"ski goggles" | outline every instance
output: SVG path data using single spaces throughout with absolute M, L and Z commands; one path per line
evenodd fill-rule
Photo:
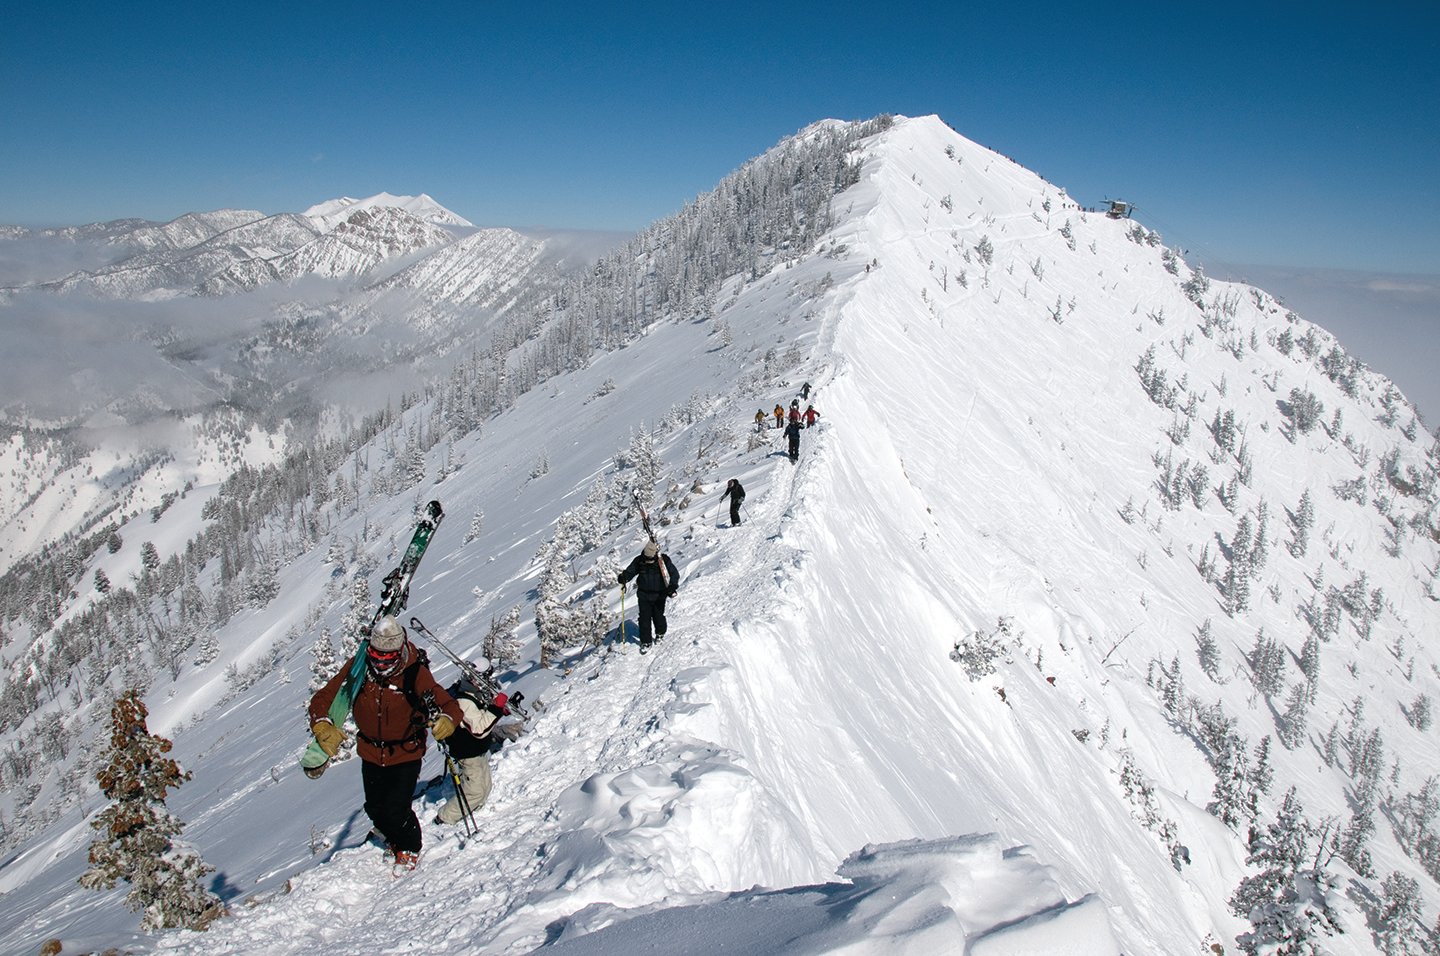
M 367 656 L 369 661 L 376 666 L 383 669 L 392 665 L 399 660 L 401 654 L 401 650 L 397 649 L 393 651 L 381 651 L 371 647 L 367 649 Z

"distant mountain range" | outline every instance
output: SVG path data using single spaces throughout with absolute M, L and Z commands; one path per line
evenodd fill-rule
M 428 197 L 379 194 L 364 199 L 342 198 L 316 204 L 300 214 L 228 209 L 187 214 L 165 224 L 133 219 L 46 230 L 0 227 L 0 328 L 18 362 L 0 397 L 0 420 L 11 432 L 17 475 L 8 494 L 0 487 L 0 520 L 13 523 L 0 538 L 0 554 L 89 525 L 138 493 L 137 507 L 149 507 L 187 481 L 172 469 L 163 481 L 148 473 L 168 461 L 229 461 L 216 478 L 250 456 L 230 441 L 192 443 L 188 431 L 281 443 L 304 439 L 328 420 L 353 420 L 396 399 L 487 339 L 492 324 L 540 299 L 566 275 L 625 237 L 556 233 L 530 236 L 510 228 L 478 228 Z M 71 487 L 58 476 L 68 468 L 94 469 L 102 435 L 113 481 L 26 518 L 28 491 L 45 475 L 54 488 Z

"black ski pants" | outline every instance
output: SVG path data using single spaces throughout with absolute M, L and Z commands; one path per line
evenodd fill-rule
M 664 611 L 667 598 L 663 593 L 657 596 L 652 596 L 642 593 L 638 595 L 638 620 L 640 644 L 644 646 L 650 645 L 654 637 L 663 638 L 667 630 L 667 623 Z
M 740 511 L 741 503 L 740 499 L 732 496 L 730 506 L 730 519 L 732 527 L 740 524 Z
M 412 801 L 421 770 L 422 761 L 417 759 L 387 766 L 362 761 L 362 778 L 365 800 L 364 808 L 375 827 L 395 850 L 419 853 L 422 845 L 422 836 L 419 822 L 412 808 Z

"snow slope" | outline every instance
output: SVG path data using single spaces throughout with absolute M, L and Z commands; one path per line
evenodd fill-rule
M 152 730 L 176 735 L 176 754 L 196 776 L 170 800 L 235 912 L 206 933 L 135 939 L 117 897 L 72 889 L 90 833 L 74 812 L 0 868 L 0 950 L 29 951 L 58 934 L 69 952 L 113 943 L 178 953 L 445 952 L 1024 953 L 1194 953 L 1247 929 L 1225 904 L 1245 870 L 1243 837 L 1206 812 L 1215 778 L 1191 726 L 1167 711 L 1153 674 L 1173 661 L 1199 704 L 1221 701 L 1250 742 L 1277 731 L 1278 705 L 1252 688 L 1245 656 L 1261 626 L 1297 656 L 1307 628 L 1296 612 L 1318 573 L 1338 585 L 1364 569 L 1386 598 L 1368 641 L 1348 628 L 1329 643 L 1305 745 L 1273 751 L 1276 785 L 1262 803 L 1262 823 L 1293 784 L 1314 817 L 1348 815 L 1351 781 L 1319 754 L 1322 732 L 1362 698 L 1397 762 L 1393 792 L 1412 790 L 1440 764 L 1435 735 L 1407 724 L 1401 707 L 1417 693 L 1438 693 L 1432 634 L 1440 617 L 1426 584 L 1440 559 L 1434 538 L 1417 534 L 1388 549 L 1379 506 L 1331 495 L 1332 487 L 1368 473 L 1356 452 L 1322 430 L 1287 438 L 1284 396 L 1303 386 L 1344 414 L 1354 444 L 1423 464 L 1428 441 L 1377 415 L 1384 380 L 1366 372 L 1354 397 L 1271 337 L 1309 331 L 1261 292 L 1212 284 L 1209 323 L 1155 245 L 1129 237 L 1133 225 L 1082 211 L 1054 186 L 928 118 L 904 119 L 864 145 L 862 181 L 836 200 L 841 220 L 813 255 L 791 268 L 727 285 L 712 322 L 680 317 L 532 392 L 454 448 L 459 473 L 327 518 L 385 569 L 397 558 L 415 504 L 438 496 L 450 515 L 433 542 L 409 609 L 451 644 L 474 654 L 490 620 L 515 604 L 530 613 L 545 541 L 599 480 L 622 479 L 612 459 L 642 425 L 656 430 L 668 469 L 655 508 L 662 542 L 684 574 L 666 642 L 644 658 L 613 629 L 603 648 L 576 648 L 551 672 L 526 663 L 505 677 L 537 704 L 529 733 L 494 758 L 496 787 L 474 837 L 429 823 L 444 785 L 416 797 L 427 840 L 421 869 L 395 881 L 368 843 L 353 761 L 312 782 L 297 774 L 309 642 L 345 612 L 344 576 L 313 552 L 287 567 L 280 598 L 226 626 L 221 659 L 151 693 Z M 1242 420 L 1253 471 L 1233 514 L 1213 493 L 1170 511 L 1156 497 L 1157 458 L 1187 455 L 1227 482 L 1238 462 L 1212 458 L 1206 421 L 1225 408 Z M 1251 610 L 1230 618 L 1195 564 L 1266 499 L 1271 557 L 1258 573 Z M 610 575 L 644 540 L 632 523 L 576 561 L 578 596 L 596 595 L 618 622 L 621 604 Z M 774 429 L 750 434 L 753 410 L 788 404 L 805 381 L 822 416 L 792 466 Z M 1326 941 L 1336 954 L 1377 951 L 1365 916 L 1376 891 L 1338 862 L 1340 935 Z M 1177 442 L 1166 436 L 1179 414 L 1146 397 L 1135 364 L 1155 344 L 1158 363 L 1197 394 L 1196 425 Z M 1190 861 L 1180 865 L 1119 778 L 1127 761 L 1154 785 L 1154 811 L 1172 826 Z M 971 681 L 950 651 L 973 632 L 998 633 L 1006 648 L 993 673 Z M 1285 515 L 1307 487 L 1318 497 L 1315 541 L 1303 561 L 1286 551 Z M 1381 875 L 1398 868 L 1421 879 L 1431 923 L 1437 890 L 1382 823 L 1372 846 Z M 240 694 L 226 694 L 223 667 L 243 668 L 279 648 L 280 668 Z M 1196 663 L 1195 632 L 1209 618 L 1221 647 L 1219 681 Z M 744 524 L 731 529 L 717 495 L 731 476 L 748 488 Z M 465 521 L 483 511 L 480 537 L 462 542 Z M 1421 507 L 1390 490 L 1391 515 Z

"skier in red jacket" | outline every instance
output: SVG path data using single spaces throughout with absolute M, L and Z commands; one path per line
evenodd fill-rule
M 387 840 L 387 855 L 397 870 L 415 869 L 423 843 L 420 826 L 411 804 L 426 748 L 427 723 L 437 742 L 448 738 L 465 717 L 456 701 L 433 677 L 423 653 L 408 641 L 406 631 L 393 616 L 383 616 L 376 623 L 369 638 L 365 677 L 355 696 L 351 711 L 356 725 L 366 812 L 378 832 Z M 350 670 L 349 663 L 312 697 L 309 708 L 312 732 L 327 756 L 333 757 L 347 738 L 344 731 L 329 720 L 329 708 Z

